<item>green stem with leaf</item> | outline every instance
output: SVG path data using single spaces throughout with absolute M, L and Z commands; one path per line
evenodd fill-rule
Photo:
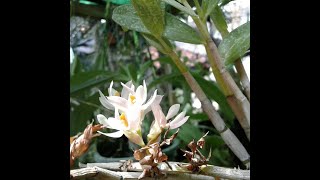
M 206 50 L 209 62 L 211 65 L 212 70 L 215 77 L 224 94 L 227 98 L 229 104 L 236 116 L 240 124 L 244 130 L 248 139 L 250 140 L 250 104 L 248 100 L 241 91 L 226 68 L 221 58 L 217 47 L 210 36 L 210 35 L 206 26 L 200 19 L 198 16 L 191 16 L 197 27 L 200 33 L 201 37 L 204 41 L 204 46 Z M 183 3 L 187 8 L 191 9 L 191 7 L 186 0 L 184 0 Z
M 234 134 L 226 125 L 224 121 L 219 114 L 215 109 L 210 101 L 200 86 L 188 70 L 186 66 L 183 64 L 178 56 L 162 37 L 157 39 L 163 47 L 165 53 L 171 58 L 178 68 L 186 80 L 192 90 L 193 90 L 200 101 L 203 109 L 206 113 L 208 115 L 209 119 L 214 126 L 220 134 L 225 142 L 233 152 L 246 166 L 250 166 L 249 154 L 239 140 Z

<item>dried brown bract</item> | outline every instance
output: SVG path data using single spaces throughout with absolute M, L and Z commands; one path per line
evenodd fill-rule
M 208 131 L 205 135 L 200 138 L 197 142 L 197 146 L 198 146 L 202 149 L 204 147 L 205 143 L 204 137 L 206 137 L 209 132 Z
M 122 161 L 123 163 L 119 168 L 121 171 L 126 172 L 127 172 L 128 168 L 132 168 L 132 162 L 133 162 L 130 158 L 127 162 L 126 160 Z
M 84 154 L 88 149 L 90 145 L 90 143 L 93 137 L 99 136 L 101 134 L 96 133 L 97 131 L 102 129 L 103 128 L 101 124 L 96 125 L 92 125 L 92 123 L 85 128 L 84 132 L 80 135 L 79 134 L 76 136 L 70 138 L 70 141 L 73 140 L 71 143 L 70 148 L 70 168 L 73 164 L 74 160 Z
M 157 177 L 165 175 L 163 174 L 157 166 L 160 163 L 165 162 L 168 166 L 167 159 L 168 161 L 168 156 L 163 153 L 161 149 L 162 146 L 166 144 L 166 145 L 170 145 L 172 142 L 176 137 L 178 133 L 179 129 L 169 138 L 167 140 L 165 136 L 166 136 L 169 129 L 165 132 L 164 140 L 161 143 L 157 142 L 151 144 L 139 149 L 134 151 L 134 158 L 139 161 L 140 164 L 144 167 L 144 171 L 143 172 L 139 177 L 138 179 L 141 179 L 145 177 Z M 169 168 L 171 168 L 170 165 Z
M 190 171 L 195 172 L 199 172 L 200 168 L 200 166 L 205 165 L 207 164 L 211 156 L 211 148 L 207 159 L 204 155 L 202 155 L 198 148 L 202 149 L 203 148 L 205 144 L 205 140 L 204 138 L 208 133 L 208 132 L 198 140 L 196 144 L 194 140 L 192 140 L 188 145 L 188 146 L 191 151 L 189 151 L 181 149 L 182 152 L 184 152 L 184 155 L 190 164 L 186 165 L 186 168 Z

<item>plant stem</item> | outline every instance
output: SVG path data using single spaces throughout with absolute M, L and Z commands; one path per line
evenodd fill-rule
M 243 88 L 246 95 L 249 101 L 250 101 L 250 82 L 246 72 L 242 63 L 241 59 L 240 58 L 235 61 L 235 65 L 238 75 L 239 73 L 241 83 L 242 83 Z
M 193 0 L 195 4 L 197 13 L 198 13 L 200 17 L 203 17 L 204 15 L 201 7 L 198 1 L 199 0 Z
M 221 58 L 217 48 L 215 44 L 211 38 L 207 28 L 205 24 L 201 22 L 198 16 L 191 16 L 193 20 L 198 28 L 201 36 L 204 41 L 205 41 L 204 45 L 206 50 L 209 62 L 211 65 L 212 70 L 215 77 L 224 94 L 227 98 L 229 104 L 236 116 L 240 124 L 244 130 L 250 142 L 250 104 L 247 98 L 243 94 L 227 70 Z M 182 1 L 187 8 L 191 8 L 187 1 Z
M 241 60 L 241 58 L 238 58 L 234 63 L 235 67 L 237 71 L 237 74 L 239 74 L 240 79 L 242 86 L 247 98 L 248 98 L 249 102 L 250 100 L 250 82 L 246 72 L 244 68 L 243 64 Z M 223 39 L 224 38 L 229 34 L 229 31 L 227 30 L 223 33 L 221 33 Z M 240 87 L 239 84 L 238 86 Z
M 250 170 L 244 170 L 233 168 L 227 168 L 218 166 L 208 165 L 205 165 L 201 166 L 201 171 L 197 174 L 191 174 L 194 175 L 192 179 L 197 177 L 197 175 L 207 175 L 213 177 L 217 177 L 229 179 L 250 179 Z M 98 170 L 102 169 L 120 173 L 122 168 L 118 168 L 124 163 L 122 162 L 110 162 L 108 163 L 88 163 L 81 169 L 72 170 L 71 169 L 70 174 L 75 176 L 81 174 L 82 176 L 86 173 L 83 173 L 85 168 L 89 175 L 90 174 L 94 174 L 93 168 L 98 168 L 94 170 Z M 169 161 L 168 163 L 175 170 L 169 170 L 168 168 L 164 169 L 160 169 L 164 172 L 168 173 L 168 177 L 166 178 L 173 178 L 175 177 L 170 177 L 176 174 L 189 174 L 192 172 L 186 171 L 179 171 L 177 167 L 179 167 L 178 164 L 185 165 L 188 163 L 174 162 Z M 127 169 L 128 172 L 134 171 L 141 172 L 143 171 L 143 169 L 139 163 L 140 162 L 134 162 L 130 164 L 130 165 Z M 160 166 L 164 168 L 166 166 Z M 184 177 L 186 179 L 190 179 L 185 177 Z M 92 168 L 92 170 L 90 169 L 88 168 Z M 140 175 L 139 173 L 136 174 Z
M 205 111 L 209 118 L 211 122 L 218 131 L 225 142 L 237 157 L 243 162 L 248 160 L 250 156 L 244 147 L 238 139 L 233 133 L 226 125 L 224 121 L 220 116 L 218 112 L 216 111 L 211 102 L 207 97 L 206 95 L 200 86 L 188 70 L 186 66 L 183 64 L 178 56 L 167 44 L 162 38 L 158 38 L 159 41 L 166 51 L 167 55 L 171 57 L 171 58 L 178 68 L 186 80 L 190 87 L 194 92 L 199 100 L 200 100 L 203 110 Z M 243 164 L 247 165 L 247 163 Z

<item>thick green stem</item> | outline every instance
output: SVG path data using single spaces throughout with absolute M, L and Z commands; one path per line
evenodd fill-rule
M 207 54 L 209 62 L 211 65 L 212 70 L 215 77 L 224 94 L 227 98 L 229 104 L 236 116 L 240 124 L 246 133 L 247 138 L 250 140 L 250 104 L 247 98 L 243 94 L 227 70 L 218 52 L 218 50 L 215 44 L 212 40 L 205 24 L 201 22 L 198 16 L 191 16 L 199 30 L 201 36 L 205 42 L 204 44 Z M 184 2 L 183 2 L 185 6 L 191 8 L 189 4 L 185 0 Z
M 203 109 L 206 113 L 208 115 L 209 119 L 218 131 L 225 142 L 237 157 L 247 166 L 250 164 L 250 157 L 248 153 L 237 137 L 234 135 L 232 131 L 228 128 L 223 120 L 213 106 L 210 100 L 209 100 L 204 92 L 200 86 L 188 70 L 186 66 L 183 64 L 178 56 L 167 44 L 162 38 L 158 38 L 159 41 L 164 48 L 168 56 L 170 56 L 173 61 L 176 65 L 186 80 L 186 81 L 194 92 L 200 101 Z
M 234 64 L 237 71 L 238 76 L 239 75 L 242 86 L 245 93 L 249 101 L 250 101 L 250 82 L 246 72 L 242 63 L 241 58 L 238 58 L 235 62 Z M 221 33 L 222 37 L 223 38 L 224 38 L 230 33 L 226 30 L 225 32 Z
M 198 1 L 199 0 L 193 0 L 195 4 L 196 8 L 196 10 L 198 14 L 201 18 L 204 16 L 202 9 Z
M 243 88 L 246 95 L 249 101 L 250 101 L 250 82 L 243 65 L 241 60 L 240 58 L 235 61 L 235 65 L 238 75 L 239 73 L 241 83 L 242 83 Z

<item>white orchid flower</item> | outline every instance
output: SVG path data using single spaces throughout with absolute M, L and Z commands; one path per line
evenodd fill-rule
M 131 81 L 130 81 L 125 84 L 121 83 L 123 87 L 121 94 L 119 92 L 112 88 L 113 84 L 113 80 L 108 88 L 109 96 L 105 96 L 101 91 L 99 91 L 100 95 L 99 99 L 102 105 L 108 109 L 109 109 L 113 110 L 116 106 L 121 112 L 126 112 L 129 107 L 136 106 L 140 106 L 143 111 L 143 115 L 151 111 L 151 105 L 154 104 L 159 104 L 163 96 L 157 95 L 157 91 L 156 89 L 152 97 L 146 102 L 147 98 L 147 89 L 145 81 L 143 81 L 143 86 L 140 85 L 135 92 L 135 88 Z
M 163 129 L 168 129 L 166 128 L 175 129 L 179 127 L 185 123 L 188 120 L 189 116 L 185 116 L 186 112 L 184 111 L 180 113 L 171 121 L 167 122 L 169 120 L 177 114 L 179 110 L 180 106 L 179 104 L 175 104 L 170 107 L 166 116 L 164 114 L 159 104 L 153 104 L 152 107 L 152 111 L 154 115 L 155 120 L 153 122 L 151 126 L 150 131 L 148 135 L 148 140 L 154 140 L 158 139 Z
M 100 124 L 102 124 L 106 127 L 110 129 L 114 129 L 119 131 L 117 131 L 112 133 L 105 133 L 98 131 L 99 133 L 109 137 L 116 138 L 120 138 L 123 134 L 132 142 L 141 146 L 145 146 L 141 135 L 141 131 L 140 128 L 137 128 L 138 118 L 138 116 L 132 116 L 128 117 L 124 114 L 119 115 L 118 109 L 116 107 L 115 109 L 115 115 L 114 119 L 113 117 L 106 118 L 104 115 L 100 114 L 97 115 L 97 118 Z
M 116 108 L 129 119 L 133 119 L 136 121 L 135 122 L 132 128 L 136 129 L 136 130 L 140 129 L 142 121 L 144 118 L 145 114 L 151 111 L 151 105 L 155 104 L 159 104 L 162 98 L 162 96 L 157 95 L 157 90 L 155 90 L 151 98 L 147 101 L 147 89 L 145 81 L 143 83 L 143 87 L 141 84 L 135 91 L 135 88 L 133 84 L 129 81 L 129 82 L 125 84 L 121 83 L 123 87 L 121 94 L 121 96 L 112 96 L 106 97 L 108 103 L 109 103 Z
M 123 87 L 121 94 L 117 91 L 112 88 L 113 82 L 111 82 L 109 89 L 109 96 L 104 96 L 102 92 L 99 90 L 100 95 L 99 99 L 103 106 L 109 109 L 115 109 L 115 118 L 107 118 L 102 115 L 97 116 L 99 122 L 106 125 L 106 127 L 119 130 L 118 132 L 106 134 L 104 132 L 104 135 L 115 138 L 120 137 L 124 134 L 133 142 L 139 145 L 144 145 L 141 135 L 141 123 L 144 118 L 145 114 L 151 111 L 151 105 L 159 104 L 162 98 L 162 96 L 157 95 L 157 91 L 156 89 L 152 96 L 147 102 L 147 88 L 144 80 L 143 85 L 144 86 L 140 85 L 135 91 L 135 88 L 131 81 L 130 81 L 125 84 L 121 83 Z M 119 112 L 122 114 L 119 116 Z
M 99 100 L 103 106 L 107 108 L 107 109 L 114 110 L 114 106 L 109 102 L 104 94 L 99 90 L 99 94 L 100 94 Z M 117 91 L 114 89 L 113 88 L 113 80 L 110 84 L 110 85 L 108 89 L 109 96 L 125 96 L 126 91 L 124 88 L 121 93 L 121 94 Z M 134 84 L 133 86 L 132 81 L 130 81 L 125 84 L 125 85 L 129 87 L 132 87 L 134 90 Z

